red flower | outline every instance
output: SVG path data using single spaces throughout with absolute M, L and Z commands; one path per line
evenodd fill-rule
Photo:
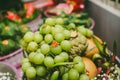
M 33 3 L 26 3 L 25 5 L 24 3 L 24 7 L 26 11 L 26 18 L 30 18 L 31 17 L 35 10 L 35 7 L 31 4 Z
M 81 10 L 83 10 L 85 8 L 84 3 L 84 1 L 82 0 L 66 0 L 66 3 L 71 4 L 74 6 L 74 11 Z
M 10 11 L 7 11 L 7 15 L 8 13 L 7 18 L 13 21 L 16 21 L 21 22 L 21 17 L 14 13 Z

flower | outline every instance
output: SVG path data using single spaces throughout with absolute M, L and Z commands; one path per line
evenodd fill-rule
M 34 12 L 35 11 L 35 7 L 30 3 L 26 3 L 28 4 L 24 4 L 24 7 L 26 11 L 26 18 L 30 18 Z
M 21 17 L 14 13 L 10 11 L 7 11 L 7 18 L 10 20 L 14 21 L 21 22 Z

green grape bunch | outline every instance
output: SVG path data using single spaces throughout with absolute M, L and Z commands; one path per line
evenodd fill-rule
M 84 63 L 79 55 L 81 55 L 85 50 L 87 46 L 86 37 L 78 32 L 77 36 L 74 36 L 72 33 L 73 31 L 66 29 L 68 28 L 63 27 L 63 19 L 61 18 L 47 18 L 44 23 L 45 24 L 40 25 L 40 26 L 39 30 L 34 33 L 32 32 L 27 32 L 24 36 L 22 40 L 21 46 L 23 47 L 25 52 L 27 55 L 27 57 L 22 60 L 22 69 L 24 73 L 27 80 L 80 80 L 84 79 L 89 80 L 89 78 L 86 74 L 85 64 Z M 71 57 L 72 55 L 72 59 Z

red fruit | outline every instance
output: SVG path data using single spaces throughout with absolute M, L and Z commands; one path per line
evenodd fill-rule
M 97 70 L 97 71 L 99 75 L 102 71 L 102 67 L 98 67 Z

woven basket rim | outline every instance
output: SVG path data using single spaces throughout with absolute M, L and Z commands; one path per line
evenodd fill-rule
M 95 26 L 95 22 L 91 17 L 90 19 L 92 23 L 92 24 L 89 29 L 91 29 L 92 30 Z
M 0 57 L 0 61 L 4 60 L 11 57 L 20 53 L 21 51 L 22 53 L 23 48 L 19 48 L 19 49 L 11 53 L 10 53 L 7 55 Z
M 0 62 L 0 63 L 8 66 L 14 71 L 17 78 L 17 80 L 20 80 L 20 76 L 18 70 L 12 65 L 6 62 Z

